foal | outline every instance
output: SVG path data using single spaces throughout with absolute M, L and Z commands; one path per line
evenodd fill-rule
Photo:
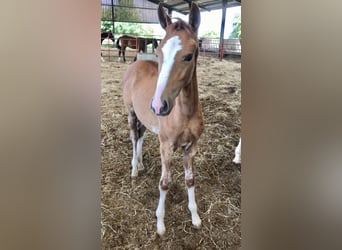
M 123 93 L 124 103 L 128 113 L 128 120 L 130 128 L 130 136 L 133 144 L 132 177 L 138 177 L 138 170 L 144 169 L 142 161 L 142 144 L 146 128 L 159 135 L 162 169 L 159 185 L 160 197 L 156 212 L 157 220 L 157 232 L 160 236 L 165 233 L 164 217 L 165 213 L 165 201 L 171 179 L 171 173 L 170 166 L 172 154 L 179 146 L 183 153 L 183 164 L 185 172 L 185 181 L 188 193 L 188 207 L 191 213 L 192 223 L 195 227 L 200 227 L 201 220 L 197 212 L 197 207 L 195 199 L 195 186 L 193 170 L 193 160 L 197 150 L 197 141 L 205 128 L 199 101 L 196 68 L 198 53 L 198 46 L 197 33 L 200 22 L 200 11 L 196 4 L 192 2 L 189 18 L 189 25 L 180 19 L 173 23 L 160 4 L 158 10 L 159 21 L 166 34 L 157 49 L 159 63 L 152 61 L 137 61 L 129 66 L 123 77 Z

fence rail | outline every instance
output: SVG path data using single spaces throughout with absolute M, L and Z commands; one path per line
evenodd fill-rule
M 207 56 L 218 57 L 221 59 L 226 55 L 241 55 L 241 48 L 240 39 L 236 38 L 230 39 L 224 39 L 222 47 L 219 39 L 205 38 L 200 38 L 200 56 Z M 107 61 L 122 60 L 119 56 L 119 50 L 116 46 L 117 40 L 120 37 L 125 34 L 114 34 L 115 39 L 114 43 L 105 39 L 101 46 L 101 54 L 103 58 Z M 132 49 L 127 47 L 125 56 L 129 61 L 133 61 L 139 51 L 138 50 L 138 36 L 135 34 L 127 34 L 130 36 L 135 38 L 129 38 L 125 40 L 133 40 L 133 42 L 136 46 Z M 147 46 L 147 53 L 154 53 L 154 49 L 151 44 Z M 157 38 L 159 44 L 161 39 Z M 150 36 L 144 38 L 154 38 Z
M 200 38 L 200 55 L 205 56 L 217 56 L 221 58 L 219 59 L 222 59 L 224 55 L 241 55 L 241 48 L 240 39 L 236 38 L 229 39 L 225 39 L 223 40 L 223 44 L 224 45 L 220 46 L 220 39 L 204 38 Z

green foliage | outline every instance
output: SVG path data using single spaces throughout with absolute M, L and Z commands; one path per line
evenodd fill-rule
M 154 30 L 148 25 L 146 24 L 136 23 L 116 22 L 115 23 L 115 29 L 114 33 L 125 34 L 136 34 L 140 36 L 151 36 L 154 34 Z M 112 27 L 113 23 L 109 21 L 101 21 L 101 30 L 105 31 L 109 31 L 107 30 L 113 31 Z
M 219 38 L 219 35 L 214 31 L 206 31 L 205 33 L 201 35 L 201 37 L 208 38 Z
M 104 21 L 114 20 L 120 22 L 124 21 L 128 22 L 140 22 L 141 20 L 138 9 L 134 8 L 133 1 L 134 0 L 119 0 L 117 4 L 118 5 L 114 7 L 114 18 L 112 15 L 112 7 L 110 6 L 102 6 L 102 13 L 101 20 Z
M 104 31 L 113 31 L 113 23 L 110 21 L 101 21 L 101 30 Z
M 152 28 L 146 25 L 140 23 L 141 19 L 139 15 L 139 11 L 134 8 L 129 7 L 134 7 L 133 0 L 119 0 L 117 6 L 114 7 L 114 24 L 115 26 L 113 30 L 113 22 L 107 20 L 112 20 L 112 11 L 111 7 L 105 7 L 102 9 L 102 13 L 101 30 L 109 31 L 114 31 L 114 33 L 127 34 L 149 35 L 153 35 L 154 32 Z
M 133 0 L 119 0 L 118 2 L 119 8 L 118 6 L 114 8 L 114 20 L 119 22 L 121 21 L 140 22 L 141 20 L 138 10 L 134 8 L 128 8 L 130 7 L 134 7 L 133 2 Z
M 240 14 L 236 14 L 234 17 L 233 22 L 233 29 L 229 36 L 229 38 L 241 38 L 241 16 Z

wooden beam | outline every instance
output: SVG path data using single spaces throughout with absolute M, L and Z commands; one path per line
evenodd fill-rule
M 222 60 L 224 52 L 224 34 L 225 24 L 226 12 L 227 4 L 228 0 L 222 0 L 222 13 L 221 26 L 220 37 L 219 52 L 219 56 L 220 60 Z

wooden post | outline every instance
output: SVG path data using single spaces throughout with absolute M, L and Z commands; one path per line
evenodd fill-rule
M 115 24 L 114 17 L 115 19 L 114 14 L 115 14 L 114 11 L 114 4 L 113 0 L 111 0 L 112 14 L 112 21 L 113 25 L 112 32 L 114 37 L 115 29 Z
M 220 35 L 219 52 L 219 56 L 220 60 L 222 60 L 224 53 L 224 34 L 225 24 L 226 12 L 227 4 L 228 0 L 222 0 L 222 15 L 221 28 Z

